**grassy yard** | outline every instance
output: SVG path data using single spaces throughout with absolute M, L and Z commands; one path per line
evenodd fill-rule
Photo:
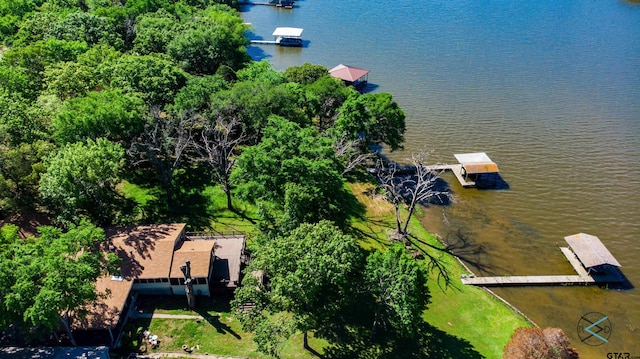
M 431 302 L 424 314 L 430 352 L 437 357 L 463 358 L 497 358 L 502 356 L 502 350 L 514 330 L 518 327 L 530 325 L 525 319 L 490 294 L 477 287 L 463 286 L 459 280 L 461 274 L 465 273 L 464 267 L 452 256 L 441 250 L 442 244 L 422 227 L 418 220 L 414 219 L 409 225 L 412 248 L 432 256 L 442 263 L 452 279 L 447 287 L 439 277 L 437 271 L 430 271 L 429 284 Z M 178 297 L 147 303 L 142 306 L 143 312 L 168 314 L 199 314 L 207 320 L 183 319 L 139 319 L 131 325 L 134 329 L 138 327 L 148 329 L 160 337 L 161 345 L 156 351 L 181 352 L 184 344 L 198 348 L 194 353 L 206 353 L 253 358 L 265 356 L 257 351 L 251 333 L 243 332 L 239 323 L 233 316 L 226 299 L 204 299 L 199 302 L 197 313 L 186 309 L 184 298 Z M 366 211 L 363 217 L 352 219 L 351 234 L 360 240 L 362 247 L 368 250 L 384 248 L 389 242 L 387 238 L 395 226 L 395 214 L 392 206 L 381 197 L 375 194 L 371 184 L 358 183 L 348 185 Z M 221 232 L 236 230 L 247 232 L 251 236 L 257 233 L 254 223 L 257 218 L 255 207 L 235 200 L 236 211 L 227 210 L 223 191 L 216 187 L 207 187 L 202 195 L 207 198 L 207 214 L 210 219 L 210 229 Z M 315 358 L 313 354 L 303 349 L 301 335 L 296 335 L 283 345 L 282 358 Z M 310 345 L 321 355 L 329 343 L 311 336 Z
M 135 332 L 137 328 L 149 330 L 152 335 L 157 335 L 161 345 L 154 349 L 145 345 L 139 347 L 148 354 L 163 352 L 184 352 L 181 346 L 194 347 L 192 354 L 213 354 L 227 356 L 254 358 L 261 358 L 265 355 L 257 351 L 257 346 L 252 339 L 252 334 L 243 331 L 240 323 L 234 318 L 229 307 L 230 297 L 216 296 L 212 298 L 197 297 L 197 311 L 192 311 L 186 307 L 186 299 L 181 296 L 141 296 L 137 302 L 139 313 L 150 314 L 191 315 L 200 316 L 205 319 L 155 318 L 151 320 L 142 318 L 131 321 L 128 325 L 129 329 Z M 293 358 L 308 359 L 316 357 L 302 348 L 302 335 L 298 334 L 289 339 L 282 348 L 283 358 Z M 321 350 L 327 343 L 310 335 L 310 346 Z
M 479 353 L 488 358 L 498 358 L 502 356 L 502 350 L 517 327 L 532 326 L 527 320 L 484 290 L 477 287 L 462 285 L 458 279 L 460 275 L 466 273 L 464 267 L 452 256 L 433 248 L 443 247 L 436 237 L 425 230 L 417 220 L 412 220 L 408 228 L 412 236 L 411 243 L 413 247 L 431 254 L 443 263 L 449 272 L 452 282 L 450 286 L 444 288 L 442 280 L 438 281 L 438 271 L 431 271 L 428 284 L 431 296 L 431 303 L 424 315 L 425 322 L 449 334 L 469 342 Z M 395 212 L 392 206 L 380 196 L 371 195 L 372 191 L 371 185 L 359 183 L 350 185 L 351 190 L 367 209 L 366 218 L 353 223 L 354 231 L 360 234 L 364 248 L 380 248 L 387 243 L 386 237 L 390 228 L 395 228 Z M 444 342 L 443 345 L 456 344 Z

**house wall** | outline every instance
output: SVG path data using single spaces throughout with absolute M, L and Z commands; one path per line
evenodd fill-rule
M 210 295 L 209 285 L 194 285 L 193 287 L 196 294 L 196 295 L 200 295 L 209 297 Z M 185 286 L 172 286 L 173 294 L 176 295 L 186 295 L 186 293 Z
M 141 294 L 153 294 L 172 295 L 169 283 L 168 282 L 152 283 L 134 283 L 132 289 Z

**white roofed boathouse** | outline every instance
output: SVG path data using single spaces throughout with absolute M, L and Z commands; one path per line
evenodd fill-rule
M 477 153 L 453 154 L 460 164 L 460 174 L 462 181 L 460 181 L 464 187 L 495 187 L 500 179 L 498 166 L 489 158 L 487 154 L 483 152 Z
M 276 38 L 275 41 L 276 45 L 285 46 L 299 47 L 303 46 L 303 42 L 301 37 L 303 30 L 302 28 L 284 27 L 279 27 L 274 30 L 272 35 Z

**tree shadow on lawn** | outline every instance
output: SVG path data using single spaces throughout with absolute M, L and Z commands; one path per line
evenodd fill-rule
M 316 332 L 316 337 L 323 337 L 331 343 L 324 351 L 324 358 L 378 358 L 382 359 L 405 358 L 462 358 L 479 359 L 484 357 L 466 340 L 447 333 L 425 322 L 419 323 L 416 328 L 406 335 L 392 329 L 390 325 L 385 328 L 381 324 L 372 335 L 372 324 L 374 320 L 375 304 L 374 299 L 365 295 L 360 295 L 357 300 L 347 306 L 335 317 L 328 320 L 321 330 Z
M 200 315 L 221 334 L 230 334 L 239 340 L 243 338 L 228 325 L 220 320 L 222 317 L 221 312 L 230 313 L 231 311 L 230 301 L 232 300 L 232 296 L 223 294 L 214 294 L 214 296 L 209 298 L 203 297 L 199 303 L 198 301 L 194 311 Z
M 404 337 L 396 334 L 387 332 L 370 340 L 370 331 L 362 328 L 346 333 L 339 342 L 331 345 L 324 350 L 326 358 L 376 358 L 383 359 L 406 358 L 460 358 L 479 359 L 485 357 L 477 352 L 469 342 L 461 338 L 451 335 L 424 322 L 411 336 Z

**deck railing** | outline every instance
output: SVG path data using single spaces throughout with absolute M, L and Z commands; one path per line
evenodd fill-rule
M 214 239 L 220 237 L 244 237 L 246 236 L 245 232 L 240 231 L 236 230 L 222 231 L 215 231 L 214 230 L 210 231 L 186 232 L 187 239 L 195 240 L 199 240 Z

